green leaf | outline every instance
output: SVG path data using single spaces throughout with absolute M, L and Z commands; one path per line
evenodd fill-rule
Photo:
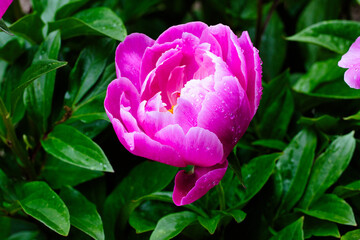
M 347 225 L 356 226 L 356 222 L 354 216 L 353 210 L 352 210 L 351 206 L 342 199 L 333 194 L 326 194 L 322 196 L 322 197 L 312 204 L 310 206 L 308 210 L 300 209 L 296 209 L 307 215 L 324 220 Z
M 101 148 L 94 142 L 91 139 L 84 135 L 76 129 L 70 126 L 63 124 L 61 124 L 56 126 L 50 134 L 43 140 L 40 141 L 45 151 L 57 158 L 67 163 L 80 167 L 86 168 L 86 169 L 110 172 L 114 172 L 106 156 Z
M 53 92 L 54 92 L 55 81 L 56 71 L 51 71 L 35 80 L 25 89 L 23 98 L 26 109 L 31 118 L 36 124 L 39 128 L 41 133 L 47 131 L 47 121 L 49 116 L 51 112 Z M 60 32 L 56 31 L 49 34 L 45 40 L 40 46 L 34 57 L 33 62 L 34 63 L 41 60 L 52 59 L 57 59 L 59 53 L 61 42 L 60 36 Z
M 338 228 L 336 223 L 331 222 L 322 220 L 315 218 L 309 217 L 305 217 L 304 226 L 304 231 L 305 239 L 307 239 L 311 237 L 312 236 L 316 236 L 323 237 L 330 236 L 338 238 L 341 236 Z
M 77 60 L 75 65 L 70 74 L 70 88 L 69 93 L 70 97 L 70 101 L 69 105 L 78 103 L 81 99 L 89 90 L 96 82 L 105 68 L 106 64 L 106 60 L 113 51 L 115 46 L 115 42 L 108 39 L 104 39 L 104 40 L 97 42 L 82 50 Z
M 159 163 L 146 161 L 135 167 L 122 181 L 107 198 L 104 207 L 104 226 L 106 239 L 115 239 L 114 232 L 118 215 L 121 213 L 119 220 L 120 222 L 120 230 L 126 223 L 130 214 L 141 202 L 137 200 L 144 196 L 160 191 L 168 185 L 173 179 L 177 171 L 177 168 Z
M 198 220 L 201 225 L 211 234 L 214 234 L 216 230 L 219 223 L 223 216 L 222 214 L 218 214 L 214 216 L 210 218 L 211 217 L 208 217 L 198 216 Z
M 341 237 L 341 240 L 359 240 L 360 238 L 360 229 L 358 229 L 356 230 L 350 231 L 346 233 L 346 234 Z
M 99 7 L 95 8 L 90 8 L 82 11 L 76 14 L 72 17 L 60 20 L 54 22 L 49 24 L 50 32 L 56 29 L 60 29 L 63 39 L 66 39 L 78 36 L 87 35 L 94 35 L 107 36 L 114 39 L 119 41 L 123 41 L 127 34 L 125 27 L 122 21 L 111 9 L 104 7 Z
M 40 43 L 42 42 L 44 38 L 42 32 L 42 30 L 44 26 L 44 24 L 39 15 L 35 12 L 32 13 L 27 15 L 26 15 L 18 20 L 9 27 L 12 32 L 16 35 L 20 36 L 24 38 L 33 44 Z
M 291 239 L 302 240 L 304 239 L 303 224 L 304 219 L 303 217 L 301 218 L 287 226 L 280 231 L 274 236 L 269 240 L 289 240 Z
M 66 185 L 75 186 L 79 184 L 101 176 L 103 176 L 103 172 L 99 171 L 93 171 L 88 169 L 75 166 L 76 165 L 69 164 L 50 155 L 48 155 L 44 168 L 42 169 L 41 176 L 44 177 L 51 187 L 55 189 L 58 189 Z
M 67 0 L 65 1 L 61 1 L 62 3 L 61 7 L 58 8 L 56 12 L 55 19 L 58 20 L 70 16 L 85 4 L 90 0 Z
M 171 204 L 158 201 L 146 201 L 133 211 L 130 215 L 129 220 L 129 224 L 135 229 L 137 234 L 154 230 L 158 221 L 164 216 L 174 212 L 176 210 L 172 202 L 171 195 L 170 198 Z
M 285 58 L 287 41 L 282 37 L 280 37 L 285 35 L 284 28 L 284 24 L 279 16 L 276 11 L 274 11 L 267 26 L 263 35 L 262 35 L 260 47 L 261 58 L 263 62 L 263 77 L 269 79 L 273 78 L 279 74 L 282 68 Z M 273 37 L 277 35 L 279 37 Z
M 261 146 L 267 148 L 283 151 L 285 149 L 287 145 L 282 141 L 274 139 L 262 139 L 252 142 L 252 145 L 259 146 Z
M 314 126 L 320 130 L 324 132 L 332 131 L 335 129 L 339 129 L 338 122 L 339 124 L 339 118 L 336 118 L 329 115 L 323 115 L 321 116 L 316 118 L 300 117 L 300 120 L 299 118 L 298 123 L 303 125 L 306 126 Z
M 13 35 L 10 31 L 10 30 L 3 19 L 0 19 L 0 30 L 4 32 L 9 35 Z
M 360 34 L 360 23 L 355 21 L 339 20 L 331 20 L 327 21 L 324 21 L 313 25 L 292 36 L 287 38 L 286 40 L 303 42 L 315 44 L 326 48 L 337 53 L 342 54 L 348 51 L 350 46 L 356 39 Z
M 355 147 L 355 140 L 353 136 L 355 132 L 352 132 L 346 135 L 337 137 L 330 145 L 323 154 L 318 157 L 315 162 L 313 166 L 305 193 L 300 202 L 299 205 L 301 208 L 306 210 L 310 205 L 313 202 L 320 198 L 323 193 L 337 180 L 348 165 L 352 157 Z
M 41 60 L 37 61 L 30 66 L 23 74 L 21 80 L 20 85 L 12 91 L 12 97 L 11 95 L 12 101 L 12 113 L 22 95 L 25 88 L 38 78 L 45 74 L 55 70 L 66 65 L 68 63 L 66 62 L 49 59 L 45 59 L 47 60 Z
M 245 190 L 241 185 L 240 187 L 239 179 L 235 177 L 229 184 L 229 186 L 223 186 L 226 188 L 231 188 L 235 191 L 226 191 L 225 194 L 235 194 L 235 196 L 226 196 L 226 199 L 233 199 L 227 203 L 235 206 L 235 208 L 244 205 L 252 198 L 258 193 L 265 184 L 271 175 L 275 166 L 275 162 L 280 156 L 280 154 L 276 153 L 271 154 L 260 156 L 253 159 L 247 164 L 242 166 L 241 171 L 243 177 L 243 181 L 246 188 Z
M 346 198 L 354 196 L 359 194 L 360 192 L 360 180 L 358 180 L 343 186 L 338 186 L 335 188 L 333 193 L 342 198 Z
M 78 191 L 70 187 L 66 187 L 61 189 L 60 197 L 61 197 L 67 206 L 69 210 L 70 214 L 70 221 L 73 226 L 79 229 L 87 234 L 93 238 L 97 240 L 104 240 L 104 233 L 102 221 L 100 216 L 97 210 L 95 205 L 88 200 Z
M 308 129 L 303 129 L 294 137 L 288 146 L 284 151 L 284 153 L 277 162 L 276 166 L 281 176 L 282 183 L 283 195 L 281 205 L 279 208 L 283 208 L 285 211 L 289 211 L 300 199 L 304 192 L 311 169 L 313 161 L 315 154 L 316 145 L 317 141 L 316 136 L 314 132 Z
M 68 210 L 66 206 L 59 196 L 44 182 L 36 181 L 27 183 L 22 186 L 23 196 L 24 196 L 19 202 L 21 206 L 25 213 L 33 217 L 44 224 L 51 229 L 60 234 L 66 236 L 68 235 L 70 228 L 70 218 Z
M 181 212 L 170 214 L 160 219 L 155 229 L 152 233 L 150 237 L 150 240 L 165 240 L 170 239 L 176 236 L 181 233 L 181 231 L 189 225 L 197 220 L 197 216 L 195 213 L 187 211 L 182 211 L 184 212 Z
M 25 43 L 24 39 L 20 37 L 7 35 L 5 34 L 1 34 L 0 41 L 0 58 L 3 59 L 8 62 L 13 63 L 25 50 Z
M 78 120 L 87 123 L 102 119 L 103 120 L 109 121 L 104 109 L 104 104 L 105 92 L 104 94 L 100 94 L 96 96 L 77 106 L 71 116 L 68 122 L 72 122 Z
M 259 107 L 258 111 L 256 115 L 256 119 L 259 123 L 258 128 L 261 138 L 277 139 L 281 139 L 284 137 L 292 116 L 294 108 L 294 101 L 291 92 L 289 88 L 289 72 L 287 71 L 282 74 L 276 78 L 271 81 L 268 85 L 264 85 L 264 87 L 262 99 L 262 103 Z
M 40 239 L 44 239 L 39 237 L 40 233 L 39 231 L 21 231 L 23 232 L 18 232 L 13 234 L 5 240 L 29 240 Z

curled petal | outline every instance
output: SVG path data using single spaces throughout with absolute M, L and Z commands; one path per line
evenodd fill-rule
M 174 203 L 178 206 L 189 204 L 195 201 L 200 198 L 204 195 L 212 188 L 218 184 L 223 177 L 226 171 L 228 164 L 226 158 L 222 163 L 211 167 L 194 167 L 194 172 L 190 174 L 185 172 L 184 170 L 178 172 L 175 178 L 175 183 L 173 195 L 173 199 Z
M 351 88 L 360 89 L 360 64 L 358 67 L 350 68 L 346 71 L 344 77 L 345 81 Z
M 139 93 L 141 88 L 141 84 L 139 79 L 142 60 L 146 48 L 151 46 L 154 44 L 154 40 L 143 34 L 138 33 L 134 33 L 127 36 L 123 42 L 119 44 L 116 50 L 116 54 L 115 58 L 117 78 L 125 77 L 131 80 Z
M 253 45 L 247 31 L 244 31 L 239 39 L 240 46 L 244 53 L 244 60 L 246 63 L 247 85 L 246 91 L 249 101 L 251 113 L 252 118 L 255 114 L 259 105 L 262 93 L 262 85 L 261 81 L 262 73 L 261 60 L 259 56 L 258 51 Z
M 340 67 L 345 68 L 350 68 L 355 66 L 356 65 L 360 65 L 360 37 L 358 37 L 355 42 L 351 45 L 347 53 L 344 54 L 338 64 Z
M 181 39 L 183 35 L 184 31 L 186 33 L 190 33 L 194 35 L 199 38 L 204 30 L 208 27 L 205 23 L 199 22 L 191 22 L 189 23 L 188 23 L 171 27 L 161 34 L 156 41 L 156 43 L 162 44 L 162 43 L 175 41 L 173 40 L 177 39 Z

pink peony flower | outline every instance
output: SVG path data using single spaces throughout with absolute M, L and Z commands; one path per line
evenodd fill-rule
M 200 21 L 185 24 L 171 27 L 159 36 L 155 41 L 143 34 L 135 33 L 130 35 L 118 46 L 115 57 L 117 78 L 108 87 L 105 102 L 105 109 L 119 139 L 128 151 L 136 155 L 173 166 L 182 167 L 193 164 L 194 168 L 190 174 L 182 170 L 176 175 L 173 200 L 176 205 L 189 204 L 203 196 L 206 192 L 219 183 L 226 171 L 228 164 L 227 157 L 246 130 L 258 107 L 262 92 L 261 81 L 262 68 L 258 50 L 254 48 L 246 30 L 239 38 L 225 25 L 208 26 Z
M 12 0 L 0 0 L 0 19 L 2 18 L 8 8 L 12 2 Z
M 351 45 L 347 53 L 344 54 L 341 59 L 338 63 L 338 66 L 344 68 L 349 68 L 345 73 L 344 78 L 346 83 L 352 88 L 360 89 L 360 37 L 358 37 L 355 42 Z

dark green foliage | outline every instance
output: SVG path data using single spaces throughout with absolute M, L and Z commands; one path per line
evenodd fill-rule
M 351 89 L 344 81 L 344 69 L 338 67 L 338 61 L 360 34 L 359 11 L 360 1 L 340 0 L 286 0 L 282 1 L 246 0 L 138 0 L 104 0 L 100 1 L 78 0 L 32 0 L 30 13 L 22 12 L 19 1 L 14 1 L 0 22 L 0 239 L 12 240 L 81 239 L 113 240 L 118 239 L 232 239 L 277 240 L 327 239 L 360 240 L 359 220 L 360 216 L 360 134 L 360 90 Z M 105 113 L 103 104 L 108 84 L 116 77 L 114 56 L 117 44 L 125 38 L 128 33 L 139 32 L 155 38 L 170 26 L 189 21 L 202 21 L 210 25 L 221 23 L 228 25 L 238 35 L 247 30 L 263 61 L 263 93 L 259 108 L 247 131 L 230 156 L 233 168 L 229 167 L 221 183 L 196 202 L 180 207 L 175 206 L 172 200 L 173 179 L 178 169 L 131 155 L 119 142 Z

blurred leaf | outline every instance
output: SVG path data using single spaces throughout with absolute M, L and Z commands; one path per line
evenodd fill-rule
M 352 157 L 355 147 L 355 140 L 353 136 L 355 132 L 350 132 L 349 134 L 342 136 L 337 137 L 330 145 L 323 154 L 320 155 L 316 160 L 313 166 L 305 193 L 300 202 L 299 205 L 302 209 L 307 210 L 311 203 L 314 202 L 321 197 L 324 192 L 334 183 L 335 183 L 340 176 L 348 165 Z
M 303 125 L 306 126 L 314 126 L 324 132 L 326 132 L 331 131 L 340 127 L 337 126 L 339 122 L 339 118 L 336 118 L 329 115 L 323 115 L 321 116 L 316 118 L 312 118 L 302 117 L 298 120 L 298 123 Z
M 291 240 L 289 239 L 303 240 L 304 238 L 303 226 L 303 222 L 304 218 L 303 217 L 301 218 L 287 226 L 280 231 L 274 236 L 269 240 Z
M 343 186 L 338 186 L 334 189 L 333 193 L 342 198 L 346 198 L 354 196 L 360 193 L 360 180 L 358 180 Z
M 84 103 L 78 105 L 73 112 L 68 122 L 79 120 L 83 122 L 88 123 L 98 120 L 102 120 L 109 121 L 109 120 L 105 112 L 104 105 L 104 103 L 105 93 L 96 96 L 91 99 L 90 99 Z
M 313 25 L 292 36 L 287 38 L 287 40 L 304 42 L 316 44 L 326 48 L 340 54 L 347 52 L 350 46 L 356 39 L 360 34 L 360 22 L 341 20 L 330 20 L 328 21 L 324 21 Z
M 262 103 L 259 107 L 258 111 L 255 118 L 259 121 L 258 130 L 262 138 L 278 139 L 282 139 L 284 137 L 293 113 L 294 107 L 294 103 L 292 95 L 290 89 L 288 88 L 289 82 L 289 73 L 290 72 L 286 71 L 276 78 L 272 80 L 269 84 L 262 86 L 264 87 L 262 99 Z
M 33 44 L 42 42 L 44 38 L 42 32 L 43 26 L 44 28 L 44 24 L 39 15 L 35 12 L 32 13 L 27 15 L 26 15 L 18 20 L 9 27 L 11 31 L 12 32 L 16 35 L 20 36 L 24 38 Z
M 278 159 L 276 166 L 281 176 L 282 185 L 283 193 L 282 200 L 281 204 L 279 208 L 283 208 L 285 211 L 289 211 L 300 199 L 304 192 L 311 169 L 313 161 L 315 155 L 315 151 L 317 142 L 316 136 L 314 132 L 308 129 L 303 129 L 295 136 L 287 147 L 284 151 L 283 155 Z
M 61 124 L 56 126 L 50 134 L 43 140 L 40 141 L 45 151 L 49 153 L 55 157 L 67 163 L 72 164 L 76 166 L 81 167 L 92 170 L 104 171 L 109 172 L 114 172 L 106 156 L 101 148 L 94 142 L 91 139 L 84 135 L 76 129 L 70 126 L 63 124 Z
M 228 187 L 224 186 L 226 188 L 230 188 L 234 189 L 235 199 L 230 196 L 225 199 L 233 199 L 232 202 L 228 201 L 228 204 L 232 204 L 236 207 L 238 206 L 242 206 L 245 204 L 258 193 L 265 184 L 272 173 L 275 166 L 275 161 L 281 156 L 277 152 L 272 154 L 264 155 L 257 157 L 253 159 L 246 165 L 242 166 L 241 170 L 244 184 L 246 188 L 245 190 L 240 184 L 238 178 L 233 178 Z M 228 194 L 232 194 L 229 189 L 226 193 Z
M 97 240 L 104 240 L 104 233 L 102 221 L 100 216 L 97 210 L 95 205 L 88 200 L 78 191 L 70 187 L 66 187 L 61 189 L 60 197 L 61 197 L 67 206 L 69 210 L 70 214 L 70 221 L 72 225 L 81 230 L 93 238 Z
M 159 163 L 146 161 L 136 166 L 121 182 L 107 198 L 104 207 L 104 226 L 106 239 L 115 239 L 114 231 L 118 215 L 121 213 L 119 221 L 120 221 L 120 228 L 126 223 L 130 214 L 137 204 L 142 203 L 135 201 L 138 199 L 149 194 L 160 191 L 168 185 L 173 179 L 177 171 L 177 168 Z M 129 205 L 130 203 L 134 205 L 131 208 Z
M 37 239 L 35 240 L 46 239 L 44 238 L 39 236 L 40 234 L 40 232 L 38 231 L 21 231 L 23 232 L 18 232 L 13 234 L 5 240 L 32 240 Z
M 242 222 L 245 218 L 246 217 L 246 213 L 239 209 L 235 209 L 227 211 L 222 211 L 223 214 L 233 217 L 234 220 L 238 223 Z
M 49 59 L 45 59 L 47 60 L 41 60 L 37 61 L 34 63 L 28 68 L 26 70 L 23 74 L 21 80 L 20 85 L 13 90 L 11 98 L 12 98 L 11 103 L 12 101 L 12 112 L 13 112 L 19 100 L 22 96 L 23 92 L 27 86 L 28 86 L 34 81 L 38 78 L 45 74 L 55 70 L 66 65 L 68 63 L 66 62 Z
M 333 194 L 326 194 L 322 196 L 322 197 L 312 204 L 310 206 L 308 210 L 296 209 L 307 215 L 317 218 L 329 221 L 347 225 L 356 226 L 356 222 L 355 220 L 353 211 L 350 205 L 344 201 L 344 200 Z
M 106 64 L 106 61 L 110 54 L 113 54 L 114 45 L 114 41 L 106 39 L 104 39 L 82 50 L 78 59 L 77 60 L 75 65 L 70 74 L 70 88 L 69 92 L 70 96 L 70 101 L 69 105 L 78 103 L 81 99 L 87 92 L 96 82 L 105 68 Z
M 122 16 L 124 19 L 124 21 L 127 21 L 131 19 L 138 19 L 143 15 L 151 11 L 151 7 L 152 7 L 160 2 L 162 0 L 139 0 L 135 2 L 133 1 L 124 1 L 122 2 L 123 6 L 122 7 L 123 11 L 122 12 Z
M 13 35 L 10 31 L 10 30 L 3 19 L 0 19 L 0 30 L 4 32 L 9 35 Z
M 271 79 L 277 76 L 280 72 L 282 68 L 285 59 L 286 47 L 287 43 L 283 36 L 285 36 L 284 28 L 284 24 L 279 16 L 275 11 L 272 15 L 263 35 L 262 35 L 260 47 L 259 51 L 261 58 L 263 62 L 263 77 L 268 78 L 266 79 Z
M 261 146 L 267 148 L 283 151 L 285 149 L 287 145 L 282 141 L 274 139 L 262 139 L 252 142 L 252 145 L 259 146 Z
M 36 181 L 34 182 L 30 182 L 23 185 L 22 189 L 24 197 L 19 201 L 20 204 L 25 213 L 33 217 L 43 223 L 48 227 L 58 233 L 62 235 L 67 236 L 69 232 L 70 228 L 70 218 L 68 210 L 65 204 L 60 198 L 45 182 Z
M 197 216 L 195 213 L 187 211 L 182 211 L 184 212 L 181 212 L 170 214 L 160 219 L 155 229 L 152 233 L 150 237 L 150 240 L 165 240 L 170 239 L 178 235 L 185 228 L 189 225 L 197 220 Z
M 56 12 L 55 19 L 58 20 L 70 16 L 79 9 L 90 0 L 67 0 L 65 1 L 63 0 L 62 3 L 61 7 L 58 8 Z
M 8 34 L 1 34 L 0 37 L 0 58 L 5 60 L 6 61 L 11 63 L 15 61 L 25 50 L 25 41 L 21 37 L 6 35 Z
M 346 233 L 346 234 L 341 237 L 341 240 L 359 240 L 360 238 L 360 229 L 358 229 L 356 230 L 350 231 Z
M 142 204 L 131 213 L 129 219 L 129 224 L 135 229 L 137 234 L 154 230 L 158 221 L 160 220 L 160 218 L 175 211 L 173 204 L 166 203 L 157 201 L 146 201 Z M 170 199 L 172 202 L 171 198 Z
M 102 132 L 103 131 L 109 126 L 109 121 L 101 120 L 97 120 L 87 123 L 82 122 L 84 121 L 77 120 L 79 121 L 70 122 L 69 125 L 75 128 L 82 133 L 88 137 L 92 139 Z
M 304 231 L 305 239 L 307 239 L 311 237 L 312 236 L 317 236 L 321 237 L 330 236 L 338 238 L 341 236 L 338 228 L 336 223 L 331 222 L 322 220 L 315 218 L 309 217 L 305 217 L 304 226 Z
M 44 177 L 51 187 L 55 189 L 58 189 L 66 185 L 75 186 L 79 184 L 101 176 L 104 174 L 100 171 L 94 171 L 83 168 L 67 163 L 52 156 L 48 155 L 44 168 L 42 169 L 41 176 Z
M 198 216 L 198 220 L 201 225 L 211 234 L 214 234 L 220 221 L 223 216 L 220 214 L 218 214 L 210 218 L 208 217 Z
M 56 71 L 51 71 L 35 80 L 25 89 L 23 97 L 25 106 L 31 118 L 36 124 L 36 126 L 40 128 L 40 132 L 45 132 L 47 129 L 47 120 L 51 112 L 53 92 L 54 92 L 55 81 Z M 45 40 L 40 46 L 34 57 L 33 62 L 34 63 L 41 60 L 52 59 L 57 59 L 59 53 L 61 42 L 60 36 L 60 32 L 56 31 L 49 34 Z
M 90 8 L 82 11 L 78 13 L 71 17 L 53 22 L 49 24 L 50 31 L 60 29 L 63 39 L 66 39 L 78 36 L 87 35 L 94 35 L 107 36 L 114 39 L 122 42 L 127 34 L 125 27 L 122 21 L 111 9 L 104 7 L 99 7 L 97 8 Z

